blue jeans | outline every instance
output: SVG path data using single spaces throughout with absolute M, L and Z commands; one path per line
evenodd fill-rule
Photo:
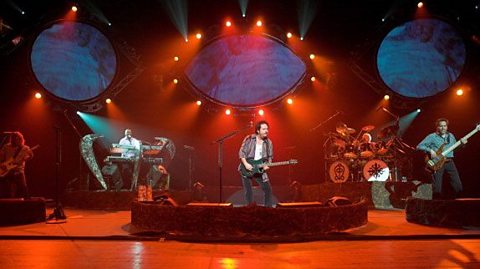
M 256 181 L 259 185 L 264 193 L 264 206 L 267 207 L 273 207 L 272 198 L 272 189 L 269 181 L 264 182 L 261 176 L 257 177 L 247 177 L 241 176 L 242 181 L 244 190 L 245 198 L 247 205 L 249 205 L 253 203 L 253 199 L 252 184 L 251 180 L 256 180 Z
M 438 199 L 443 197 L 444 195 L 442 188 L 443 178 L 444 172 L 448 173 L 450 183 L 455 193 L 456 198 L 463 188 L 457 169 L 453 160 L 450 160 L 445 163 L 445 165 L 433 174 L 433 181 L 432 183 L 434 199 Z

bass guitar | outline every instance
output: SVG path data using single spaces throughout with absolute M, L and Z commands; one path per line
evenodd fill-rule
M 18 167 L 20 164 L 14 162 L 14 158 L 12 157 L 9 158 L 9 159 L 1 163 L 0 164 L 0 177 L 4 177 L 12 170 Z M 30 149 L 33 150 L 34 150 L 38 148 L 40 146 L 38 145 L 35 146 Z
M 452 151 L 462 144 L 460 140 L 467 139 L 468 139 L 480 130 L 480 124 L 478 124 L 475 129 L 474 129 L 458 141 L 451 146 L 444 150 L 444 148 L 446 144 L 443 144 L 436 152 L 437 157 L 433 158 L 430 157 L 432 156 L 427 155 L 425 159 L 426 163 L 425 167 L 427 171 L 429 171 L 433 173 L 443 167 L 447 159 L 445 156 Z
M 253 169 L 251 171 L 247 170 L 243 163 L 241 163 L 240 168 L 240 174 L 245 177 L 250 177 L 263 174 L 265 172 L 264 169 L 265 166 L 272 167 L 276 166 L 289 165 L 297 164 L 298 162 L 297 160 L 293 159 L 287 161 L 267 163 L 262 160 L 258 160 L 248 159 L 246 161 L 251 165 L 252 165 Z

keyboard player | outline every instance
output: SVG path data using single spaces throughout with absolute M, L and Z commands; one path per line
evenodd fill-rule
M 122 152 L 122 158 L 135 160 L 136 159 L 138 160 L 140 153 L 140 149 L 141 145 L 140 141 L 133 137 L 131 129 L 125 129 L 124 134 L 126 135 L 117 143 L 121 146 L 125 146 Z M 128 186 L 128 182 L 133 186 L 136 185 L 135 181 L 133 185 L 132 184 L 135 180 L 136 182 L 136 177 L 134 180 L 135 169 L 135 163 L 139 162 L 122 162 L 121 165 L 121 170 L 122 178 L 127 181 L 127 182 L 124 182 L 124 186 Z

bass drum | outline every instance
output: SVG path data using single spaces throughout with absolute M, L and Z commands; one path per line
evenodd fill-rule
M 347 181 L 350 175 L 350 170 L 348 166 L 345 162 L 341 161 L 336 161 L 329 165 L 329 176 L 331 181 L 335 183 L 342 183 Z
M 388 166 L 384 161 L 376 159 L 368 161 L 364 166 L 363 169 L 363 175 L 365 180 L 370 181 L 385 181 L 389 178 L 390 174 L 390 170 Z

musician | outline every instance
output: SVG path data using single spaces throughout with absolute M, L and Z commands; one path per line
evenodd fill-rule
M 457 141 L 454 135 L 448 131 L 449 120 L 445 118 L 440 118 L 435 121 L 436 132 L 429 134 L 417 145 L 416 149 L 429 154 L 432 159 L 437 157 L 440 152 L 437 153 L 442 146 L 444 150 L 456 143 Z M 444 172 L 448 174 L 450 183 L 457 197 L 463 188 L 458 171 L 453 160 L 454 155 L 452 151 L 446 154 L 446 161 L 444 165 L 432 175 L 433 195 L 433 199 L 440 199 L 445 198 L 445 194 L 442 188 L 442 184 Z M 460 143 L 466 144 L 468 139 L 462 138 Z
M 135 139 L 132 135 L 132 130 L 130 129 L 125 129 L 124 134 L 126 135 L 119 141 L 119 145 L 133 146 L 135 148 L 133 149 L 129 149 L 122 153 L 122 157 L 127 158 L 133 158 L 138 156 L 140 150 L 141 144 L 139 140 Z
M 11 166 L 12 168 L 5 176 L 2 180 L 6 185 L 6 191 L 9 197 L 13 198 L 17 197 L 27 199 L 31 198 L 29 196 L 25 173 L 25 162 L 33 158 L 33 152 L 29 147 L 25 145 L 25 141 L 22 133 L 17 131 L 10 134 L 10 142 L 2 146 L 0 150 L 0 163 L 12 160 L 15 166 Z
M 122 158 L 131 158 L 133 159 L 139 157 L 141 144 L 139 140 L 135 139 L 132 135 L 132 130 L 127 128 L 124 132 L 125 136 L 120 140 L 118 144 L 125 146 L 132 146 L 133 148 L 125 150 L 122 154 Z M 121 164 L 121 170 L 122 178 L 132 183 L 133 177 L 134 164 L 126 162 Z M 121 185 L 128 186 L 125 182 Z
M 247 136 L 243 141 L 239 151 L 239 157 L 242 163 L 247 170 L 252 171 L 252 165 L 247 162 L 247 159 L 259 160 L 261 159 L 267 162 L 272 162 L 273 156 L 273 146 L 272 141 L 268 138 L 269 128 L 269 124 L 265 121 L 259 121 L 255 126 L 256 133 Z M 265 207 L 272 207 L 272 191 L 270 182 L 267 173 L 263 173 L 260 175 L 256 175 L 252 177 L 241 176 L 242 183 L 244 188 L 245 198 L 247 205 L 253 205 L 252 180 L 255 180 L 260 186 L 264 193 L 264 203 Z M 269 166 L 265 166 L 264 171 L 268 170 Z M 240 172 L 240 165 L 239 170 Z

